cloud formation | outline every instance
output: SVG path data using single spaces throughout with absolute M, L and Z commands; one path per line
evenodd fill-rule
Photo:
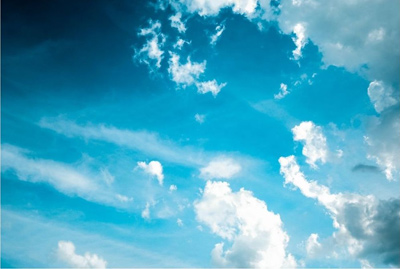
M 208 181 L 202 195 L 201 199 L 197 200 L 194 205 L 197 220 L 210 228 L 213 233 L 228 241 L 232 246 L 228 249 L 224 249 L 225 245 L 223 242 L 217 243 L 211 253 L 213 264 L 218 267 L 245 268 L 255 267 L 260 268 L 271 268 L 292 267 L 296 267 L 296 262 L 292 255 L 286 252 L 286 247 L 290 238 L 283 229 L 283 225 L 279 215 L 269 211 L 266 204 L 262 201 L 254 197 L 252 193 L 243 189 L 238 192 L 233 192 L 227 182 L 214 182 Z
M 291 129 L 294 136 L 294 141 L 300 141 L 304 144 L 302 152 L 304 156 L 306 156 L 306 161 L 313 169 L 317 168 L 316 162 L 319 161 L 324 164 L 327 160 L 328 155 L 328 151 L 326 143 L 326 137 L 323 135 L 321 127 L 317 126 L 311 121 L 306 121 L 308 122 L 303 122 Z
M 333 221 L 333 226 L 337 231 L 331 237 L 320 243 L 317 234 L 313 234 L 308 238 L 306 247 L 311 256 L 320 255 L 325 257 L 332 256 L 337 256 L 341 249 L 345 249 L 348 255 L 361 259 L 367 260 L 372 264 L 382 264 L 399 266 L 400 262 L 400 199 L 380 200 L 371 195 L 364 196 L 352 193 L 342 193 L 332 194 L 327 186 L 320 185 L 315 181 L 308 181 L 301 171 L 299 166 L 293 156 L 279 158 L 279 162 L 281 166 L 280 171 L 285 179 L 285 184 L 291 184 L 299 189 L 304 196 L 315 199 L 323 206 L 327 209 Z
M 383 81 L 379 81 L 375 80 L 369 84 L 368 91 L 368 95 L 375 109 L 378 113 L 380 113 L 387 108 L 392 106 L 398 103 L 398 99 L 397 101 L 393 96 L 393 91 L 394 91 L 392 87 L 385 85 Z
M 239 163 L 238 163 L 234 160 L 230 158 L 222 157 L 220 157 L 215 159 L 208 163 L 208 165 L 200 169 L 200 177 L 204 179 L 229 179 L 233 177 L 240 172 L 242 168 Z
M 87 252 L 83 255 L 76 254 L 75 247 L 73 243 L 69 241 L 59 241 L 58 244 L 57 254 L 59 259 L 67 263 L 69 266 L 77 268 L 106 268 L 107 262 L 96 254 L 92 254 Z
M 217 42 L 224 31 L 225 29 L 225 25 L 223 24 L 216 26 L 215 30 L 216 30 L 215 34 L 211 35 L 210 40 L 210 44 L 214 46 Z
M 171 27 L 175 28 L 177 29 L 179 33 L 185 33 L 186 29 L 186 27 L 184 23 L 183 23 L 181 19 L 182 15 L 180 12 L 177 12 L 176 14 L 168 18 L 171 22 Z
M 152 176 L 155 176 L 157 179 L 160 185 L 163 185 L 163 181 L 164 177 L 163 172 L 163 168 L 160 162 L 156 161 L 150 161 L 148 164 L 144 162 L 137 162 L 137 166 L 141 169 L 146 173 Z
M 277 99 L 281 99 L 283 98 L 290 93 L 287 89 L 287 85 L 283 83 L 280 84 L 280 89 L 279 93 L 274 95 L 274 98 Z
M 208 81 L 196 83 L 197 88 L 199 93 L 204 94 L 210 92 L 215 98 L 224 86 L 225 87 L 227 83 L 224 83 L 218 84 L 216 80 L 214 79 L 210 81 Z

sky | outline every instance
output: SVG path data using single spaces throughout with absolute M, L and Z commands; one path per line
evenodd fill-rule
M 1 6 L 1 267 L 146 268 L 299 268 L 308 267 L 387 268 L 400 266 L 400 107 L 399 103 L 400 45 L 400 5 L 398 1 L 362 0 L 157 0 L 147 1 L 109 0 L 66 1 L 61 0 L 2 0 Z

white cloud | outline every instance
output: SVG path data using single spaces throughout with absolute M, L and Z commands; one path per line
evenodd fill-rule
M 210 43 L 211 45 L 215 45 L 219 39 L 225 29 L 225 25 L 223 24 L 219 25 L 218 25 L 215 30 L 216 30 L 216 33 L 212 35 L 211 35 L 210 39 Z
M 394 105 L 398 103 L 398 99 L 397 101 L 393 96 L 393 88 L 389 86 L 385 85 L 383 81 L 378 81 L 374 80 L 369 84 L 368 91 L 368 95 L 370 99 L 374 106 L 375 110 L 379 113 L 380 113 L 387 108 Z
M 187 8 L 189 12 L 196 12 L 200 14 L 198 15 L 205 16 L 214 16 L 218 14 L 220 10 L 227 7 L 231 7 L 235 13 L 244 14 L 250 16 L 256 11 L 257 5 L 258 0 L 200 0 L 196 0 L 192 1 L 188 0 L 181 0 L 180 2 L 184 4 Z
M 179 31 L 179 33 L 184 33 L 186 31 L 186 27 L 184 23 L 181 20 L 182 14 L 179 12 L 177 12 L 177 13 L 169 18 L 169 19 L 171 22 L 171 26 Z
M 196 113 L 194 118 L 195 118 L 196 121 L 201 124 L 204 123 L 205 119 L 205 115 L 199 114 Z
M 163 47 L 166 40 L 165 36 L 161 32 L 161 23 L 158 21 L 151 21 L 150 19 L 149 25 L 150 23 L 150 28 L 142 28 L 137 35 L 141 36 L 145 36 L 149 38 L 146 41 L 146 42 L 140 50 L 135 50 L 135 59 L 138 59 L 140 63 L 144 63 L 147 64 L 151 71 L 155 71 L 153 65 L 157 68 L 161 68 L 161 62 L 163 58 L 164 51 L 161 48 Z
M 302 141 L 304 145 L 302 151 L 303 155 L 307 157 L 306 161 L 313 169 L 317 168 L 316 162 L 319 161 L 324 164 L 327 161 L 328 151 L 326 143 L 326 139 L 322 132 L 321 127 L 317 126 L 311 121 L 306 121 L 308 122 L 303 122 L 299 125 L 295 126 L 292 130 L 293 135 L 295 141 Z
M 133 198 L 132 197 L 128 197 L 120 194 L 116 194 L 116 197 L 119 201 L 124 202 L 124 203 L 133 201 Z
M 279 215 L 272 212 L 267 209 L 267 205 L 262 201 L 254 197 L 252 193 L 243 189 L 236 193 L 231 190 L 228 183 L 224 182 L 214 182 L 208 181 L 204 190 L 202 197 L 194 203 L 197 220 L 210 228 L 212 232 L 225 239 L 232 242 L 231 248 L 224 250 L 224 242 L 216 244 L 211 253 L 213 264 L 218 267 L 248 267 L 267 268 L 296 267 L 296 262 L 292 255 L 286 253 L 286 247 L 290 238 L 282 228 L 282 222 Z
M 214 97 L 218 96 L 217 95 L 223 87 L 225 87 L 227 83 L 224 83 L 218 84 L 216 80 L 215 79 L 210 81 L 200 82 L 196 83 L 197 88 L 199 93 L 204 94 L 210 92 L 211 92 Z
M 156 161 L 151 161 L 147 164 L 144 162 L 137 162 L 137 166 L 147 173 L 148 174 L 156 177 L 160 185 L 163 185 L 163 181 L 164 177 L 163 172 L 163 168 L 160 162 Z
M 169 162 L 196 167 L 205 163 L 207 158 L 201 151 L 188 147 L 183 147 L 168 140 L 160 138 L 158 134 L 146 131 L 135 131 L 122 129 L 118 129 L 114 127 L 109 127 L 102 125 L 85 125 L 81 126 L 71 121 L 64 120 L 60 118 L 42 118 L 39 123 L 40 127 L 49 129 L 69 137 L 80 137 L 86 140 L 90 139 L 103 141 L 135 150 L 150 156 L 150 157 L 165 160 Z
M 342 193 L 332 194 L 327 186 L 320 185 L 315 181 L 308 181 L 305 177 L 296 161 L 294 156 L 279 158 L 280 170 L 285 179 L 285 184 L 292 184 L 300 190 L 304 196 L 315 199 L 327 209 L 333 221 L 333 226 L 337 231 L 323 243 L 318 241 L 318 235 L 311 235 L 307 242 L 307 249 L 310 255 L 322 255 L 327 256 L 339 253 L 344 249 L 349 256 L 383 264 L 389 264 L 398 266 L 400 262 L 398 256 L 400 249 L 400 238 L 397 236 L 400 232 L 400 200 L 396 199 L 387 200 L 387 201 L 377 199 L 371 195 L 364 196 L 352 193 Z
M 176 191 L 177 190 L 177 186 L 172 184 L 173 185 L 170 185 L 169 189 L 172 193 L 172 191 Z
M 293 34 L 294 32 L 295 36 L 293 39 L 294 42 L 296 46 L 296 49 L 292 52 L 295 60 L 299 60 L 302 56 L 302 50 L 305 45 L 306 45 L 307 41 L 307 39 L 305 33 L 306 30 L 303 24 L 299 23 L 298 23 L 294 26 L 293 30 Z
M 283 98 L 290 93 L 287 89 L 287 85 L 283 83 L 280 84 L 280 89 L 279 93 L 274 95 L 274 98 L 277 99 L 281 99 Z
M 200 177 L 204 179 L 229 179 L 231 178 L 240 172 L 242 168 L 241 167 L 239 163 L 238 163 L 234 160 L 230 158 L 222 157 L 220 157 L 213 160 L 206 166 L 200 169 Z
M 150 218 L 150 203 L 147 202 L 145 207 L 141 214 L 142 218 L 146 219 L 147 220 L 151 219 Z
M 59 259 L 67 263 L 69 266 L 77 268 L 106 268 L 107 262 L 102 258 L 95 254 L 90 254 L 92 253 L 87 252 L 83 255 L 75 254 L 75 247 L 73 243 L 68 241 L 59 241 L 58 244 L 57 254 Z
M 184 225 L 182 220 L 178 218 L 177 220 L 177 224 L 180 228 L 181 227 Z
M 108 185 L 110 185 L 114 182 L 115 178 L 108 170 L 109 169 L 100 169 L 100 173 L 104 180 Z
M 189 44 L 192 42 L 189 42 L 183 39 L 179 38 L 175 44 L 172 46 L 176 49 L 177 49 L 181 50 L 184 45 L 185 44 Z
M 341 66 L 352 72 L 358 72 L 371 80 L 382 80 L 389 83 L 398 82 L 399 61 L 390 60 L 399 58 L 399 17 L 400 1 L 392 1 L 370 0 L 367 5 L 364 1 L 354 0 L 355 1 L 342 0 L 327 2 L 321 2 L 313 0 L 294 1 L 290 0 L 281 0 L 280 5 L 280 13 L 277 17 L 281 30 L 287 34 L 291 34 L 297 25 L 301 24 L 306 30 L 304 39 L 308 38 L 317 46 L 322 54 L 324 63 L 328 65 Z M 299 48 L 300 43 L 295 45 Z
M 186 64 L 180 64 L 180 56 L 174 53 L 170 53 L 171 57 L 169 61 L 169 66 L 168 71 L 171 76 L 171 79 L 176 83 L 184 88 L 188 86 L 192 85 L 197 82 L 197 80 L 202 73 L 204 73 L 206 65 L 206 61 L 199 63 L 193 62 L 193 64 L 188 56 Z
M 76 166 L 50 160 L 30 157 L 28 152 L 23 149 L 9 145 L 3 143 L 1 152 L 2 156 L 2 167 L 3 171 L 10 170 L 14 171 L 20 180 L 32 182 L 46 182 L 62 193 L 69 195 L 76 195 L 86 200 L 114 206 L 120 206 L 115 198 L 115 194 L 108 190 L 104 186 L 100 185 L 101 181 L 95 179 L 101 178 L 102 174 L 98 174 L 88 171 L 80 170 Z

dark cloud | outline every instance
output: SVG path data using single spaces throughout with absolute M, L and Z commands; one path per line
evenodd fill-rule
M 358 164 L 354 166 L 351 171 L 354 172 L 362 172 L 373 173 L 377 173 L 381 172 L 381 171 L 378 166 L 362 164 Z

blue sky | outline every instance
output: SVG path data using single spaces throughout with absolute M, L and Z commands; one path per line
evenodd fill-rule
M 364 1 L 262 0 L 161 0 L 157 1 L 2 1 L 1 148 L 1 267 L 256 267 L 260 268 L 329 267 L 399 267 L 400 261 L 399 146 L 400 142 L 399 99 L 399 3 L 395 1 Z

